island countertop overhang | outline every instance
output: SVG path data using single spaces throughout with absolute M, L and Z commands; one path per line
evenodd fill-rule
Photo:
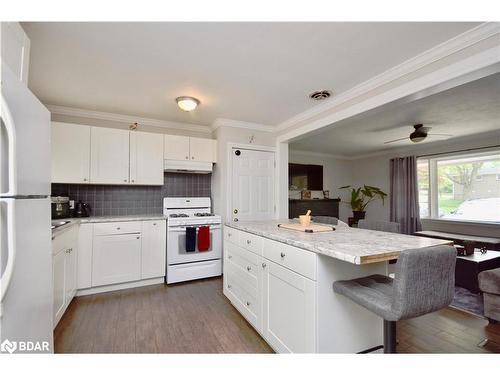
M 278 227 L 278 225 L 289 221 L 265 220 L 267 221 L 237 222 L 228 222 L 224 224 L 229 227 L 296 247 L 358 265 L 381 262 L 397 259 L 401 251 L 418 248 L 424 248 L 441 245 L 453 245 L 452 241 L 385 232 L 339 226 L 335 226 L 335 231 L 323 233 L 306 233 Z

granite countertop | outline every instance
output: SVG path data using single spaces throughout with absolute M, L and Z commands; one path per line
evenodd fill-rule
M 307 250 L 352 263 L 357 264 L 366 264 L 396 259 L 401 251 L 411 249 L 429 247 L 439 245 L 452 244 L 452 241 L 385 232 L 353 228 L 346 226 L 334 226 L 336 230 L 332 232 L 312 233 L 301 232 L 283 228 L 278 228 L 278 224 L 296 221 L 280 221 L 270 220 L 268 221 L 242 222 L 229 222 L 225 224 L 230 227 Z
M 111 222 L 134 221 L 161 220 L 166 219 L 162 214 L 143 214 L 143 215 L 109 216 L 92 216 L 88 217 L 74 218 L 58 219 L 52 220 L 52 224 L 64 221 L 69 221 L 69 223 L 57 228 L 52 229 L 52 236 L 54 237 L 68 229 L 77 224 L 84 223 L 102 223 Z

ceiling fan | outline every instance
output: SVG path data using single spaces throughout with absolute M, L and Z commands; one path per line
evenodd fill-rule
M 427 137 L 428 136 L 432 136 L 432 137 L 436 136 L 449 137 L 453 136 L 451 134 L 427 133 L 433 128 L 429 127 L 424 127 L 423 124 L 417 124 L 413 125 L 414 129 L 416 129 L 407 137 L 392 140 L 384 142 L 384 144 L 387 144 L 401 141 L 409 139 L 410 141 L 414 143 L 418 143 L 424 141 Z

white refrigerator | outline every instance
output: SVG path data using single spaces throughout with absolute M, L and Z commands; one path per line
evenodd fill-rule
M 50 113 L 42 104 L 6 65 L 2 63 L 0 153 L 0 203 L 1 213 L 0 218 L 1 238 L 0 267 L 1 271 L 0 340 L 0 352 L 53 352 L 52 312 L 53 302 L 51 237 L 50 186 Z

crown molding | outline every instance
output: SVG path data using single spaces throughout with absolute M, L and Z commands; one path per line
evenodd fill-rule
M 217 118 L 214 122 L 211 127 L 212 131 L 214 131 L 218 128 L 222 126 L 238 128 L 254 130 L 266 132 L 275 132 L 276 128 L 273 126 L 255 123 L 235 120 L 223 118 Z
M 306 150 L 294 149 L 289 149 L 289 154 L 293 155 L 304 156 L 333 159 L 344 160 L 351 160 L 351 158 L 346 156 L 328 153 L 310 151 Z
M 281 132 L 303 121 L 310 119 L 338 106 L 368 93 L 377 88 L 388 84 L 402 77 L 412 73 L 426 66 L 436 62 L 453 54 L 493 36 L 500 34 L 500 22 L 486 22 L 436 46 L 388 70 L 334 97 L 328 101 L 296 115 L 276 126 L 276 131 Z
M 211 133 L 211 128 L 208 126 L 194 124 L 169 121 L 125 115 L 107 112 L 95 111 L 55 105 L 46 105 L 46 106 L 52 114 L 64 115 L 101 120 L 113 121 L 117 122 L 128 123 L 130 124 L 136 122 L 140 124 L 155 127 L 188 131 L 203 133 Z

